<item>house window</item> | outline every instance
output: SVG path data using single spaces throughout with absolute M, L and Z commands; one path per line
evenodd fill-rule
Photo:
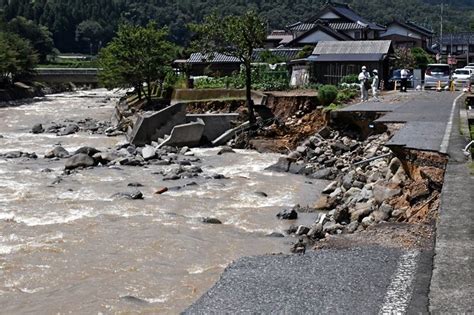
M 356 40 L 360 40 L 361 38 L 361 32 L 359 31 L 355 31 L 354 36 L 354 37 Z

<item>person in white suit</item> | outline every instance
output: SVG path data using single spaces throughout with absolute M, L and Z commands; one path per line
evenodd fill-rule
M 370 78 L 369 72 L 368 74 L 366 66 L 363 66 L 358 78 L 360 84 L 361 94 L 361 102 L 367 102 L 368 100 L 368 90 L 367 86 Z

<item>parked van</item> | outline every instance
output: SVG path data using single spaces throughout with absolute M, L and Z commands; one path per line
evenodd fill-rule
M 425 88 L 437 88 L 440 82 L 441 87 L 449 86 L 450 80 L 450 66 L 447 64 L 429 64 L 425 72 Z

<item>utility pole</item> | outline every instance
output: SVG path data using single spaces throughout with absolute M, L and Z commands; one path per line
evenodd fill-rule
M 444 4 L 442 1 L 441 5 L 441 9 L 440 22 L 440 54 L 442 54 L 443 40 L 443 10 Z
M 466 34 L 467 47 L 466 54 L 466 65 L 469 65 L 469 61 L 470 45 L 470 34 L 468 31 Z

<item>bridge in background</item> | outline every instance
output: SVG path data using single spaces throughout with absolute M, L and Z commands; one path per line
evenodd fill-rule
M 71 83 L 81 85 L 88 85 L 97 86 L 99 81 L 98 80 L 98 76 L 99 68 L 35 68 L 34 81 L 49 83 Z

